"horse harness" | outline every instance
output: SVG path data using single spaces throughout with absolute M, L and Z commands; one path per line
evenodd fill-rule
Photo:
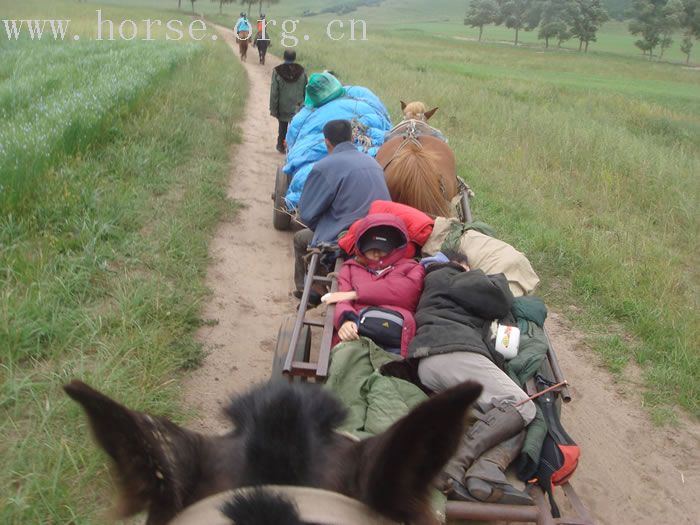
M 415 144 L 418 148 L 423 149 L 423 145 L 419 140 L 420 136 L 428 135 L 435 136 L 440 135 L 438 131 L 422 121 L 411 119 L 401 122 L 388 132 L 387 137 L 387 141 L 397 136 L 403 137 L 403 140 L 387 163 L 383 167 L 385 170 L 391 163 L 408 144 Z M 429 130 L 426 132 L 425 128 Z

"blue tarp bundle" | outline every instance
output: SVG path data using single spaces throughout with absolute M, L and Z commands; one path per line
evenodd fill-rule
M 315 162 L 325 157 L 327 152 L 322 131 L 327 122 L 338 119 L 355 120 L 368 128 L 365 134 L 371 139 L 371 146 L 367 152 L 373 158 L 384 141 L 385 132 L 392 128 L 389 114 L 380 99 L 368 89 L 360 86 L 345 86 L 346 96 L 335 99 L 318 108 L 304 107 L 294 117 L 290 124 L 286 138 L 288 151 L 287 164 L 283 167 L 284 172 L 293 176 L 286 198 L 287 207 L 292 210 L 297 207 L 305 181 Z M 363 147 L 358 145 L 359 150 L 364 151 Z

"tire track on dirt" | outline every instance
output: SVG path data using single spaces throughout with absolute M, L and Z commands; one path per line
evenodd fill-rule
M 257 50 L 250 47 L 245 67 L 249 91 L 241 126 L 243 137 L 242 143 L 233 147 L 231 154 L 231 169 L 228 196 L 243 205 L 234 219 L 220 224 L 210 245 L 211 264 L 206 279 L 207 286 L 214 292 L 211 300 L 203 309 L 202 318 L 213 323 L 198 330 L 197 338 L 204 344 L 207 354 L 202 366 L 187 376 L 183 382 L 183 397 L 186 404 L 197 417 L 191 424 L 194 429 L 206 432 L 217 432 L 228 428 L 226 421 L 221 418 L 221 409 L 231 395 L 269 378 L 277 330 L 285 315 L 294 312 L 295 304 L 289 295 L 292 286 L 293 264 L 292 238 L 290 232 L 278 232 L 272 228 L 272 204 L 270 197 L 274 184 L 275 169 L 285 158 L 274 150 L 277 133 L 277 121 L 268 115 L 270 81 L 273 67 L 280 63 L 279 59 L 268 54 L 265 67 L 258 64 Z M 232 50 L 232 60 L 239 60 L 237 47 L 232 30 L 216 27 Z

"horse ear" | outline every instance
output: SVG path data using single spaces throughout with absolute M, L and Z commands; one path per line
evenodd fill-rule
M 89 419 L 96 441 L 114 461 L 116 477 L 120 488 L 120 497 L 116 510 L 118 517 L 126 517 L 148 509 L 149 513 L 148 523 L 166 523 L 184 506 L 183 501 L 196 479 L 196 457 L 198 453 L 198 435 L 180 427 L 166 419 L 154 417 L 128 409 L 80 381 L 74 380 L 64 387 L 65 392 L 83 407 Z
M 358 465 L 360 499 L 377 511 L 399 522 L 411 522 L 418 516 L 425 516 L 429 508 L 429 490 L 433 481 L 456 451 L 464 430 L 467 409 L 480 395 L 482 388 L 478 383 L 468 382 L 447 390 L 421 404 L 383 433 L 361 442 Z
M 400 101 L 401 107 L 402 112 L 406 110 L 405 109 L 407 105 L 404 101 Z
M 434 108 L 424 113 L 424 116 L 426 121 L 430 119 L 439 108 L 437 107 Z

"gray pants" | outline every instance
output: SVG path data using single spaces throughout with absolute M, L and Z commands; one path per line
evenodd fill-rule
M 492 407 L 502 403 L 513 404 L 528 398 L 527 394 L 502 370 L 494 363 L 486 357 L 480 354 L 472 352 L 453 352 L 426 357 L 420 360 L 418 370 L 419 378 L 424 385 L 435 392 L 439 392 L 466 381 L 472 380 L 483 384 L 483 390 L 477 402 L 484 413 Z M 527 426 L 534 418 L 536 413 L 535 405 L 531 400 L 516 408 Z
M 295 233 L 293 242 L 294 246 L 295 258 L 294 279 L 296 290 L 303 291 L 306 272 L 306 264 L 303 257 L 307 254 L 308 246 L 313 238 L 314 232 L 309 229 L 302 229 Z

